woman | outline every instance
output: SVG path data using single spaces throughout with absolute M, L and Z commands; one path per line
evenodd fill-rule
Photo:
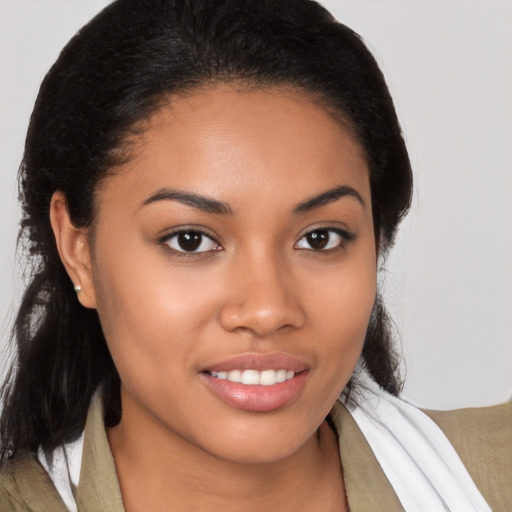
M 44 80 L 31 120 L 20 177 L 24 210 L 23 233 L 36 264 L 17 319 L 18 360 L 3 394 L 1 510 L 198 510 L 217 506 L 229 510 L 259 510 L 270 505 L 279 510 L 491 510 L 511 502 L 503 483 L 511 471 L 505 448 L 474 462 L 467 453 L 494 448 L 493 438 L 484 447 L 478 439 L 491 420 L 495 438 L 506 435 L 504 419 L 510 408 L 493 409 L 485 418 L 463 417 L 472 428 L 453 440 L 471 475 L 444 435 L 427 416 L 394 397 L 401 388 L 385 313 L 376 289 L 377 256 L 385 254 L 410 203 L 412 178 L 409 161 L 388 89 L 375 62 L 356 34 L 333 20 L 325 10 L 310 1 L 231 0 L 117 0 L 74 37 Z M 437 418 L 451 435 L 461 417 Z

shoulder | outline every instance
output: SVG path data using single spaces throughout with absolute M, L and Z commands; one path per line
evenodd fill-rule
M 32 454 L 25 454 L 7 462 L 0 467 L 0 511 L 5 512 L 35 512 L 51 510 L 57 512 L 67 511 L 56 490 L 45 471 Z
M 493 510 L 509 510 L 512 503 L 512 400 L 507 403 L 491 407 L 462 409 L 450 411 L 441 411 L 423 410 L 427 415 L 440 427 L 457 452 L 476 485 Z

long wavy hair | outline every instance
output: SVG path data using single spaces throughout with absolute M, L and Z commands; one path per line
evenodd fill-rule
M 19 241 L 29 257 L 31 273 L 12 332 L 17 354 L 2 389 L 4 406 L 0 422 L 0 463 L 24 451 L 48 450 L 78 437 L 84 426 L 90 398 L 100 383 L 103 389 L 107 426 L 118 423 L 121 413 L 119 377 L 108 350 L 97 313 L 80 305 L 59 257 L 49 219 L 50 199 L 56 190 L 64 192 L 72 222 L 79 228 L 94 224 L 94 192 L 101 180 L 127 157 L 126 142 L 149 116 L 173 95 L 213 84 L 234 82 L 251 87 L 288 86 L 312 96 L 347 122 L 363 149 L 369 166 L 375 234 L 381 256 L 391 247 L 399 223 L 410 207 L 412 184 L 410 162 L 390 95 L 381 71 L 359 35 L 337 21 L 322 7 L 311 0 L 116 0 L 73 36 L 43 80 L 31 118 L 18 180 L 23 211 Z M 385 389 L 397 395 L 400 388 L 397 359 L 386 313 L 381 300 L 377 298 L 368 329 L 361 358 L 371 375 Z

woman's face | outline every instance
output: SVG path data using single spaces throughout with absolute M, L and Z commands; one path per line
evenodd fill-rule
M 361 350 L 376 291 L 376 255 L 367 164 L 361 148 L 350 133 L 321 108 L 293 92 L 277 89 L 255 92 L 238 92 L 228 86 L 174 99 L 151 118 L 142 138 L 132 147 L 134 157 L 100 185 L 97 197 L 98 214 L 92 251 L 94 289 L 84 291 L 98 311 L 104 332 L 122 383 L 123 420 L 159 436 L 227 460 L 272 462 L 297 452 L 313 436 L 351 376 Z

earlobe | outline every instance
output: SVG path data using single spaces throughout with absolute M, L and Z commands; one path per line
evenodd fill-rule
M 65 195 L 60 191 L 56 191 L 52 197 L 50 208 L 50 220 L 60 258 L 72 282 L 79 301 L 84 307 L 91 308 L 96 308 L 96 300 L 89 242 L 86 229 L 75 227 L 70 218 Z

